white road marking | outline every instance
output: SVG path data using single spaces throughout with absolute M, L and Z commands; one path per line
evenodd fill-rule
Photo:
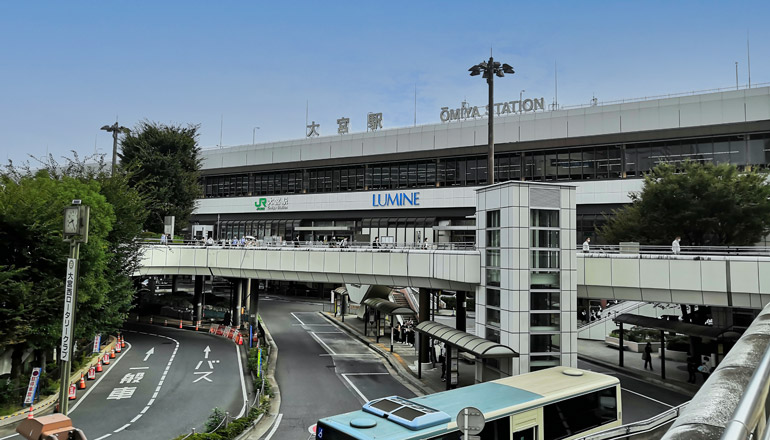
M 145 412 L 149 410 L 149 406 L 147 406 L 139 413 L 142 414 L 147 413 Z
M 145 370 L 149 369 L 149 367 L 130 367 L 129 370 Z
M 242 389 L 242 397 L 244 402 L 248 401 L 245 384 L 243 371 L 240 353 L 240 345 L 235 345 L 236 350 L 237 362 L 236 362 L 238 366 Z M 246 406 L 244 405 L 238 415 L 237 418 L 243 417 L 246 410 Z
M 196 370 L 199 369 L 199 368 L 201 365 L 203 361 L 199 361 L 196 366 L 195 368 Z
M 102 440 L 112 435 L 112 433 L 109 433 L 104 435 L 100 437 L 94 440 Z
M 390 375 L 390 373 L 384 372 L 376 372 L 366 373 L 360 372 L 362 373 L 344 373 L 344 375 L 349 376 L 359 376 L 378 375 Z
M 631 390 L 624 388 L 620 388 L 624 391 L 634 394 L 652 401 L 665 406 L 669 408 L 673 408 L 673 406 L 647 396 Z
M 151 349 L 147 351 L 144 359 L 143 362 L 146 362 L 151 355 L 154 354 L 154 347 L 151 348 Z
M 112 432 L 117 433 L 118 433 L 122 431 L 130 426 L 130 423 L 127 423 L 120 428 Z
M 369 400 L 352 382 L 347 376 L 349 375 L 345 374 L 341 374 L 341 377 L 343 377 L 353 389 L 361 398 L 364 402 L 368 402 Z
M 209 382 L 213 382 L 212 380 L 208 378 L 209 375 L 213 373 L 213 371 L 208 371 L 210 372 L 194 372 L 195 375 L 203 375 L 193 381 L 193 383 L 197 383 L 201 380 L 205 380 Z
M 292 324 L 292 326 L 335 326 L 332 324 Z
M 130 421 L 130 423 L 134 423 L 135 422 L 143 416 L 143 414 L 141 413 L 139 414 Z
M 214 366 L 213 367 L 213 363 L 210 359 L 208 362 L 207 360 L 209 367 L 209 368 L 213 370 Z
M 69 413 L 73 412 L 80 404 L 90 393 L 104 378 L 113 368 L 107 368 L 104 372 L 96 381 L 93 386 L 88 388 L 81 398 L 70 408 Z M 128 347 L 123 351 L 123 354 L 127 353 L 132 347 L 131 343 L 126 342 Z M 125 356 L 121 356 L 116 359 L 111 365 L 116 365 Z
M 336 331 L 316 331 L 313 333 L 320 334 L 341 334 L 344 332 Z
M 208 359 L 210 351 L 211 351 L 210 347 L 207 345 L 205 349 L 203 350 L 204 352 L 204 359 Z
M 277 417 L 272 429 L 264 439 L 265 440 L 270 440 L 275 433 L 280 423 L 282 418 L 282 414 L 279 414 Z
M 300 324 L 301 325 L 305 325 L 303 321 L 298 318 L 294 312 L 291 312 L 291 314 Z
M 327 351 L 329 353 L 333 355 L 337 354 L 319 337 L 313 332 L 309 332 Z
M 319 356 L 343 357 L 354 357 L 358 356 L 363 357 L 379 357 L 377 356 L 379 355 L 362 353 L 363 354 L 319 354 Z

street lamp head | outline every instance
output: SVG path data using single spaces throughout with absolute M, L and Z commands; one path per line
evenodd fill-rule
M 504 77 L 504 74 L 502 70 L 495 70 L 495 74 L 499 77 Z
M 104 125 L 100 130 L 108 131 L 112 131 L 112 126 L 106 125 Z
M 515 73 L 513 67 L 507 64 L 503 64 L 502 66 L 503 72 L 509 74 L 513 74 Z
M 469 69 L 470 75 L 471 76 L 476 76 L 480 74 L 480 67 L 479 65 L 475 65 Z

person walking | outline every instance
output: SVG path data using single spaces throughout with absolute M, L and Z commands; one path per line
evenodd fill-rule
M 160 244 L 162 245 L 166 245 L 167 243 L 167 238 L 166 234 L 162 234 L 160 238 Z
M 694 384 L 696 383 L 696 379 L 697 365 L 694 356 L 688 354 L 687 361 L 688 383 Z
M 676 255 L 680 254 L 680 244 L 681 238 L 680 236 L 676 236 L 676 237 L 672 243 L 671 248 L 673 254 Z
M 643 358 L 645 362 L 644 364 L 644 368 L 646 371 L 648 364 L 649 366 L 651 371 L 653 371 L 652 361 L 651 353 L 652 355 L 652 347 L 650 342 L 647 342 L 647 343 L 644 349 Z
M 587 237 L 582 246 L 582 250 L 584 253 L 588 253 L 590 250 L 590 237 Z
M 710 359 L 708 356 L 704 356 L 702 364 L 696 369 L 701 373 L 705 384 L 706 380 L 707 381 L 711 371 L 710 362 L 709 364 Z
M 439 359 L 440 364 L 441 362 L 441 378 L 442 382 L 446 380 L 446 364 L 447 360 L 446 355 L 447 353 L 446 348 L 444 343 L 441 343 L 441 349 Z

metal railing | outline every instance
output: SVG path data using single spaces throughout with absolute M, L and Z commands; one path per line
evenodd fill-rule
M 770 256 L 770 247 L 760 246 L 681 246 L 678 255 L 685 256 Z M 589 254 L 625 254 L 656 255 L 674 255 L 671 245 L 639 245 L 634 247 L 635 251 L 631 251 L 628 246 L 612 245 L 595 245 L 591 244 L 589 252 L 583 252 L 580 245 L 576 247 L 578 253 L 584 255 Z
M 648 419 L 623 425 L 619 427 L 613 428 L 586 436 L 578 440 L 610 440 L 627 438 L 633 435 L 646 433 L 657 429 L 675 420 L 680 414 L 683 409 L 690 403 L 686 402 L 678 406 L 672 408 Z
M 770 389 L 770 350 L 766 350 L 764 355 L 747 385 L 739 402 L 721 437 L 722 440 L 756 439 L 760 438 L 764 440 L 770 439 L 770 430 L 766 430 L 765 412 L 768 393 Z
M 163 242 L 159 239 L 139 239 L 138 243 L 149 246 L 190 247 L 228 249 L 259 249 L 263 250 L 288 249 L 336 249 L 359 250 L 365 249 L 386 251 L 391 250 L 460 250 L 471 251 L 476 250 L 475 243 L 457 242 L 412 243 L 408 242 L 396 243 L 380 243 L 376 244 L 369 242 L 357 242 L 337 241 L 333 242 L 311 241 L 285 241 L 277 242 L 265 240 L 252 240 L 236 244 L 231 241 L 222 240 L 209 244 L 202 240 L 175 240 Z

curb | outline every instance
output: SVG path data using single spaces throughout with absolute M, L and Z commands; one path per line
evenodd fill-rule
M 26 418 L 29 410 L 26 408 L 21 410 L 17 411 L 12 414 L 0 417 L 0 427 L 6 426 L 22 420 Z M 59 391 L 43 400 L 33 405 L 36 413 L 41 413 L 55 405 L 59 397 Z M 86 374 L 90 367 L 95 366 L 97 363 L 90 363 L 70 375 L 70 383 L 73 383 L 73 377 L 75 382 L 79 381 L 81 373 Z M 110 342 L 101 349 L 99 356 L 95 358 L 98 364 L 98 359 L 114 347 L 117 341 L 117 340 L 114 336 L 110 336 Z
M 397 374 L 411 386 L 415 388 L 424 395 L 436 393 L 433 389 L 416 378 L 413 373 L 400 363 L 393 360 L 393 356 L 387 351 L 383 350 L 346 324 L 338 321 L 327 314 L 329 312 L 317 312 L 327 320 L 351 336 L 363 343 L 385 359 L 390 366 L 395 370 Z
M 650 374 L 646 374 L 635 369 L 626 368 L 622 368 L 612 363 L 599 359 L 583 355 L 578 355 L 578 359 L 588 362 L 593 363 L 605 368 L 621 373 L 639 380 L 654 384 L 660 386 L 672 389 L 678 392 L 691 397 L 695 395 L 699 389 L 699 387 L 688 387 L 678 381 L 669 381 L 661 379 L 658 377 Z
M 261 320 L 265 335 L 266 340 L 270 348 L 270 355 L 268 359 L 268 368 L 265 374 L 266 378 L 270 384 L 273 394 L 269 412 L 261 415 L 251 428 L 240 437 L 241 439 L 258 440 L 273 426 L 280 412 L 281 400 L 280 390 L 277 382 L 275 379 L 275 375 L 278 353 L 278 347 L 273 338 L 265 322 Z

